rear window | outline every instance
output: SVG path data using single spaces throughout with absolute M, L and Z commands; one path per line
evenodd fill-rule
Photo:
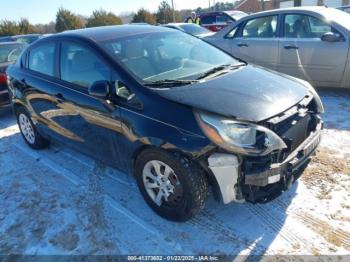
M 14 62 L 20 54 L 24 48 L 24 45 L 18 45 L 11 44 L 7 45 L 0 45 L 0 63 Z
M 202 17 L 201 15 L 201 23 L 204 24 L 214 24 L 216 21 L 216 16 L 212 15 L 206 15 Z
M 216 18 L 216 23 L 221 24 L 219 23 L 224 23 L 224 24 L 230 21 L 232 21 L 227 15 L 221 14 L 219 15 L 217 15 Z

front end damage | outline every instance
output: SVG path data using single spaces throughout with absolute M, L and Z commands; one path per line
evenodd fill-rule
M 219 148 L 207 155 L 202 161 L 204 161 L 208 171 L 216 179 L 222 200 L 226 204 L 232 202 L 242 202 L 246 201 L 254 203 L 261 203 L 270 201 L 277 197 L 284 191 L 288 190 L 295 181 L 299 178 L 310 161 L 310 157 L 315 151 L 320 142 L 323 123 L 320 117 L 317 103 L 312 95 L 308 95 L 299 103 L 292 108 L 281 114 L 265 121 L 259 124 L 270 129 L 278 135 L 284 142 L 287 146 L 286 148 L 275 150 L 265 155 L 256 155 L 252 156 L 232 153 Z

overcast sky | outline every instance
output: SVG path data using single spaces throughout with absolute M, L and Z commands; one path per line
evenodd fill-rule
M 160 3 L 160 0 L 1 0 L 0 16 L 0 20 L 6 19 L 13 20 L 19 20 L 21 17 L 28 18 L 31 23 L 47 23 L 54 20 L 58 8 L 62 6 L 76 13 L 86 16 L 90 15 L 93 10 L 102 8 L 108 11 L 111 11 L 117 14 L 125 12 L 137 11 L 141 6 L 151 11 L 155 11 Z M 199 6 L 204 7 L 208 7 L 209 3 L 209 0 L 174 0 L 176 9 L 193 9 Z M 172 0 L 167 0 L 170 5 Z

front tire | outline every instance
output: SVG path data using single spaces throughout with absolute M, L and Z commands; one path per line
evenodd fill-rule
M 28 112 L 22 107 L 21 107 L 17 109 L 16 113 L 17 121 L 21 134 L 25 141 L 31 148 L 36 149 L 41 149 L 45 148 L 49 145 L 49 141 L 44 138 L 38 133 L 34 124 L 32 121 L 30 116 Z
M 206 177 L 199 168 L 185 158 L 168 153 L 168 152 L 156 149 L 145 149 L 137 158 L 135 164 L 135 173 L 138 186 L 147 204 L 159 215 L 169 220 L 182 222 L 188 220 L 197 214 L 204 206 L 208 193 L 208 182 Z

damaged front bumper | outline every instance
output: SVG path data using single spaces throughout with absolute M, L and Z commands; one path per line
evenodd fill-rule
M 321 132 L 323 125 L 321 120 L 317 125 L 315 130 L 281 163 L 274 163 L 263 169 L 258 172 L 246 172 L 242 166 L 242 161 L 240 157 L 232 154 L 225 154 L 215 153 L 208 158 L 208 166 L 215 177 L 221 193 L 222 199 L 225 204 L 232 202 L 244 202 L 245 200 L 253 203 L 260 202 L 267 202 L 279 196 L 284 191 L 290 188 L 293 183 L 300 177 L 310 160 L 310 156 L 314 153 L 321 140 Z

